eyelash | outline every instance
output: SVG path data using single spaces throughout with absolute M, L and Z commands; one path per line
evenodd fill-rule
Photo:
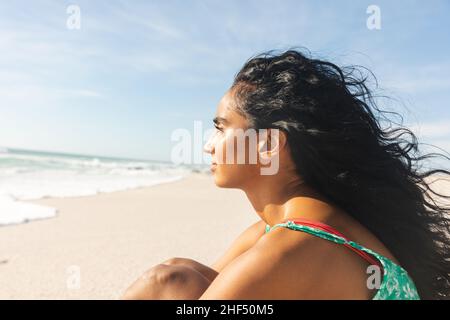
M 220 128 L 216 125 L 214 125 L 217 130 L 221 132 L 223 132 L 223 129 Z

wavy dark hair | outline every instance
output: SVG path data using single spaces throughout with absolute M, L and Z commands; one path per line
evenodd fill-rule
M 448 299 L 450 295 L 450 235 L 449 222 L 450 208 L 437 200 L 450 199 L 432 189 L 427 177 L 437 174 L 442 178 L 450 172 L 444 169 L 421 170 L 426 159 L 437 157 L 449 158 L 441 153 L 420 153 L 416 135 L 411 130 L 391 120 L 387 115 L 394 114 L 403 118 L 400 113 L 381 110 L 377 105 L 377 97 L 369 87 L 370 79 L 377 79 L 368 69 L 358 66 L 339 67 L 327 61 L 312 58 L 310 52 L 304 49 L 292 49 L 279 53 L 271 51 L 251 57 L 237 74 L 231 87 L 238 111 L 245 116 L 253 129 L 277 128 L 285 132 L 297 172 L 304 182 L 317 190 L 333 203 L 343 209 L 380 239 L 391 251 L 413 279 L 422 299 Z M 381 126 L 382 121 L 390 125 L 386 129 Z

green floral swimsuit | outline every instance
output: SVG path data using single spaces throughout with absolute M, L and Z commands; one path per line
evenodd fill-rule
M 375 258 L 381 264 L 383 271 L 383 278 L 380 286 L 377 292 L 373 298 L 373 300 L 419 300 L 420 298 L 414 283 L 408 274 L 406 270 L 389 259 L 373 251 L 345 238 L 337 232 L 328 232 L 319 228 L 308 226 L 303 224 L 298 224 L 297 219 L 293 219 L 286 222 L 274 225 L 273 227 L 266 225 L 266 233 L 277 227 L 286 227 L 293 230 L 305 232 L 324 239 L 330 241 L 352 247 L 358 251 Z M 330 226 L 327 230 L 333 230 Z M 312 222 L 310 225 L 314 225 Z M 323 226 L 327 225 L 319 224 Z

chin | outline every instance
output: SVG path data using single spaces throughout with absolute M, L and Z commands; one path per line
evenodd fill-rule
M 228 185 L 226 180 L 222 179 L 216 175 L 214 175 L 214 181 L 216 186 L 222 188 L 229 188 L 229 185 Z
M 243 181 L 242 177 L 237 177 L 219 176 L 215 175 L 214 177 L 214 181 L 217 187 L 224 188 L 242 189 L 243 190 L 244 181 Z
M 217 173 L 217 172 L 213 174 L 214 176 L 214 181 L 217 187 L 224 188 L 237 188 L 237 184 L 235 183 L 230 179 L 222 175 L 218 174 Z

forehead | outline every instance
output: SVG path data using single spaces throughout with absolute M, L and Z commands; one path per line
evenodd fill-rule
M 233 111 L 233 98 L 229 91 L 227 91 L 220 100 L 217 106 L 216 115 L 224 115 L 228 113 Z
M 220 119 L 221 118 L 226 119 L 227 125 L 234 127 L 244 127 L 247 125 L 247 121 L 244 116 L 237 112 L 235 107 L 233 95 L 228 90 L 218 103 L 216 111 L 216 117 Z

